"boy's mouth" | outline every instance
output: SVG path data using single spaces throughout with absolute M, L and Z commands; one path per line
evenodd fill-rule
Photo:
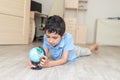
M 50 45 L 54 47 L 55 46 L 57 45 L 53 43 L 50 43 Z

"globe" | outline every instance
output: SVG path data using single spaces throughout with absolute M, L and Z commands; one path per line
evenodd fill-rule
M 36 48 L 32 48 L 29 53 L 29 57 L 32 62 L 40 62 L 40 57 L 41 59 L 44 55 L 45 57 L 45 52 L 42 47 L 34 47 Z

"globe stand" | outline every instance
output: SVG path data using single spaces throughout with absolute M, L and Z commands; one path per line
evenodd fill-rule
M 43 68 L 38 64 L 41 62 L 33 62 L 31 61 L 33 65 L 37 66 L 35 67 L 30 68 L 36 70 L 41 70 Z

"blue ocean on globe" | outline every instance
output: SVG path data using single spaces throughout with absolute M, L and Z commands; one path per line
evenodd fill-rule
M 32 48 L 29 53 L 29 57 L 31 61 L 35 62 L 39 62 L 41 57 L 45 56 L 44 55 L 44 52 L 42 48 L 38 47 L 34 47 L 36 48 Z

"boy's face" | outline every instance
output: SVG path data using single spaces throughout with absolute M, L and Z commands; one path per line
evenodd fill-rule
M 56 45 L 60 43 L 58 42 L 60 42 L 62 37 L 58 34 L 56 32 L 50 33 L 47 31 L 46 32 L 47 41 L 52 45 L 50 46 L 56 46 Z

